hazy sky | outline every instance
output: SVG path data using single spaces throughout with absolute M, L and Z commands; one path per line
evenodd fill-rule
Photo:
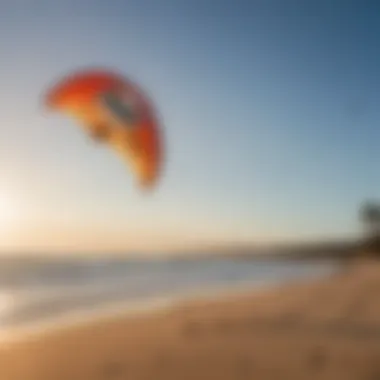
M 199 0 L 67 0 L 63 1 L 1 0 L 0 5 L 1 98 L 0 129 L 0 204 L 10 202 L 0 224 L 1 246 L 54 249 L 116 249 L 155 248 L 195 241 L 264 241 L 301 238 L 343 236 L 357 232 L 356 210 L 362 199 L 376 197 L 380 194 L 380 112 L 379 101 L 380 79 L 380 7 L 376 1 L 322 0 L 249 0 L 245 1 Z M 48 113 L 42 108 L 41 97 L 49 85 L 72 70 L 93 65 L 115 68 L 139 82 L 153 98 L 161 114 L 165 129 L 168 161 L 161 184 L 153 196 L 140 194 L 129 172 L 112 152 L 91 142 L 72 121 L 62 115 Z

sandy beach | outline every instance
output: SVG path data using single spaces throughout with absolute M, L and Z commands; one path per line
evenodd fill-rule
M 0 355 L 0 378 L 6 380 L 35 380 L 166 379 L 216 379 L 221 380 L 234 379 L 298 379 L 371 380 L 380 379 L 380 264 L 363 263 L 343 272 L 320 280 L 295 282 L 258 293 L 230 296 L 212 301 L 194 301 L 180 304 L 172 308 L 147 314 L 97 321 L 65 330 L 46 333 L 32 339 L 11 343 L 3 343 Z

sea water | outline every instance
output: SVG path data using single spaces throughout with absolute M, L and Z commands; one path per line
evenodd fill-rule
M 101 258 L 74 259 L 70 258 L 57 260 L 47 258 L 36 260 L 7 259 L 2 265 L 0 260 L 0 330 L 4 331 L 14 328 L 21 328 L 35 324 L 54 323 L 81 315 L 95 315 L 111 309 L 115 312 L 115 307 L 132 310 L 165 305 L 190 297 L 196 297 L 241 289 L 252 290 L 293 280 L 313 278 L 329 274 L 336 269 L 336 265 L 331 262 L 276 260 L 240 260 L 228 258 L 188 259 L 118 259 L 105 256 Z

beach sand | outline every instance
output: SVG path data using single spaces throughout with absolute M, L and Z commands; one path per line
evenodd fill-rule
M 277 289 L 216 299 L 212 301 L 190 301 L 164 311 L 129 317 L 117 317 L 46 334 L 25 341 L 3 344 L 0 354 L 0 380 L 43 380 L 160 379 L 171 380 L 184 379 L 208 380 L 269 379 L 284 380 L 289 379 L 380 380 L 380 264 L 365 263 L 333 276 L 311 282 L 285 284 Z

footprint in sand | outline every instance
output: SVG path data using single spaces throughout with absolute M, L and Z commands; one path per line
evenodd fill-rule
M 102 378 L 105 379 L 117 379 L 121 377 L 123 375 L 124 371 L 123 366 L 121 363 L 117 362 L 109 362 L 111 363 L 107 363 L 103 369 L 102 374 Z
M 324 368 L 325 368 L 327 362 L 327 358 L 326 353 L 324 349 L 320 347 L 316 347 L 310 354 L 308 362 L 311 369 L 316 372 L 320 371 Z

